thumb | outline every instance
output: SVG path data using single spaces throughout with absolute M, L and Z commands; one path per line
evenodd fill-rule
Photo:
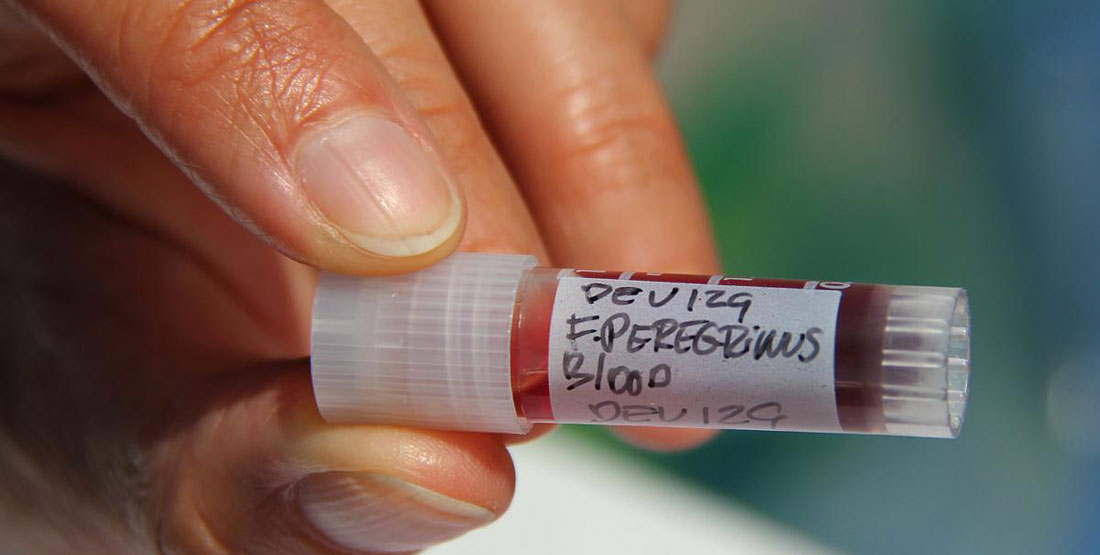
M 198 391 L 179 405 L 178 416 L 194 423 L 158 442 L 147 461 L 154 478 L 150 496 L 157 544 L 166 552 L 279 553 L 407 553 L 448 540 L 495 520 L 509 505 L 516 483 L 512 461 L 499 435 L 436 431 L 386 426 L 325 424 L 317 411 L 306 375 L 292 364 L 242 376 L 230 384 L 221 383 L 216 390 Z
M 148 136 L 229 214 L 289 256 L 320 268 L 349 273 L 388 273 L 412 270 L 445 256 L 459 243 L 465 212 L 456 185 L 426 125 L 357 34 L 321 0 L 146 2 L 73 2 L 66 0 L 22 0 L 22 7 L 49 30 L 123 111 L 135 118 Z

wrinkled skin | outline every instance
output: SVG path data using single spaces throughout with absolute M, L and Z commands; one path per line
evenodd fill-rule
M 317 267 L 367 275 L 416 269 L 455 249 L 534 253 L 549 265 L 707 272 L 716 267 L 704 211 L 671 121 L 647 67 L 668 16 L 664 2 L 461 3 L 333 0 L 317 16 L 368 47 L 430 134 L 465 195 L 466 229 L 424 256 L 385 261 L 353 250 L 290 216 L 274 201 L 241 194 L 270 187 L 262 180 L 246 183 L 187 154 L 210 146 L 191 144 L 206 124 L 201 105 L 180 103 L 178 114 L 161 106 L 172 96 L 134 93 L 136 84 L 152 78 L 118 60 L 141 54 L 141 35 L 127 26 L 148 16 L 137 5 L 120 8 L 129 21 L 97 2 L 84 12 L 43 0 L 0 11 L 0 293 L 4 317 L 0 335 L 0 550 L 7 552 L 247 552 L 324 553 L 349 551 L 303 519 L 294 486 L 305 477 L 326 472 L 369 472 L 392 476 L 500 515 L 510 502 L 515 478 L 505 439 L 494 435 L 324 424 L 314 408 L 308 375 L 308 316 Z M 237 2 L 231 10 L 198 0 L 169 8 L 182 22 L 219 8 L 248 26 L 289 5 L 316 11 L 310 2 Z M 631 430 L 628 439 L 658 450 L 688 447 L 706 439 L 707 432 Z M 24 9 L 68 44 L 68 55 L 25 19 Z M 119 33 L 116 47 L 77 34 L 85 27 Z M 228 137 L 216 147 L 234 152 L 241 138 Z M 274 107 L 306 101 L 289 92 Z M 179 45 L 155 43 L 148 47 L 170 53 Z

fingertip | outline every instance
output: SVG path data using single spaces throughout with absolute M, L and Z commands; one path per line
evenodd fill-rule
M 385 473 L 369 472 L 337 472 L 313 473 L 294 484 L 290 497 L 304 519 L 308 530 L 322 543 L 334 544 L 338 549 L 365 552 L 396 553 L 418 550 L 456 537 L 495 520 L 497 514 L 487 508 L 442 494 L 436 491 Z
M 417 254 L 402 256 L 385 256 L 370 252 L 352 244 L 340 235 L 316 241 L 301 247 L 286 248 L 276 243 L 277 247 L 285 254 L 305 264 L 322 270 L 349 275 L 380 276 L 402 274 L 425 268 L 450 256 L 459 246 L 463 238 L 467 213 L 463 209 L 459 216 L 458 224 L 450 234 L 442 238 L 434 248 Z
M 490 434 L 443 432 L 379 426 L 322 426 L 326 429 L 316 431 L 294 450 L 307 458 L 291 463 L 312 470 L 290 487 L 292 502 L 303 520 L 302 524 L 319 543 L 345 550 L 388 553 L 414 551 L 451 539 L 494 521 L 509 506 L 514 492 L 515 478 L 511 460 L 498 438 Z
M 655 451 L 664 452 L 680 451 L 695 448 L 710 440 L 717 434 L 717 430 L 709 429 L 665 428 L 643 427 L 618 427 L 613 430 L 619 437 L 636 446 Z
M 334 425 L 318 422 L 296 431 L 279 450 L 278 459 L 293 467 L 311 472 L 334 470 L 382 473 L 455 499 L 485 508 L 500 515 L 509 506 L 515 487 L 515 472 L 510 455 L 498 436 L 491 434 L 443 431 L 372 425 Z

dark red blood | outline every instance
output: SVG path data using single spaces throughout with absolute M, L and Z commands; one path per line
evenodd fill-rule
M 844 285 L 833 282 L 815 283 L 814 289 L 840 290 L 841 298 L 838 313 L 834 359 L 835 377 L 835 391 L 839 421 L 844 432 L 884 432 L 882 396 L 882 349 L 890 286 L 863 284 Z M 520 285 L 511 339 L 512 383 L 517 414 L 531 421 L 553 421 L 548 373 L 548 347 L 552 312 L 560 269 L 536 268 L 530 272 L 526 281 Z M 721 285 L 731 285 L 801 289 L 806 287 L 807 281 L 752 278 L 738 278 L 723 276 L 714 281 Z M 633 281 L 672 282 L 698 285 L 709 283 L 713 276 L 685 274 L 658 274 L 636 273 L 627 278 Z M 597 279 L 622 279 L 623 272 L 581 270 L 568 274 Z

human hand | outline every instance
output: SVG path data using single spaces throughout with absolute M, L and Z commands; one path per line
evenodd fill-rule
M 6 307 L 0 358 L 0 522 L 0 550 L 54 552 L 276 552 L 409 551 L 448 539 L 492 520 L 507 507 L 515 482 L 502 436 L 374 426 L 330 426 L 319 420 L 308 380 L 308 314 L 316 268 L 368 275 L 410 270 L 432 263 L 455 249 L 534 253 L 547 263 L 566 266 L 705 272 L 716 270 L 706 219 L 670 117 L 650 74 L 647 55 L 658 41 L 666 11 L 663 1 L 567 2 L 340 0 L 129 2 L 21 0 L 18 4 L 64 44 L 76 66 L 12 10 L 0 15 L 0 150 L 7 159 L 0 188 L 0 301 Z M 709 433 L 634 430 L 624 435 L 651 448 L 677 448 L 701 442 Z

